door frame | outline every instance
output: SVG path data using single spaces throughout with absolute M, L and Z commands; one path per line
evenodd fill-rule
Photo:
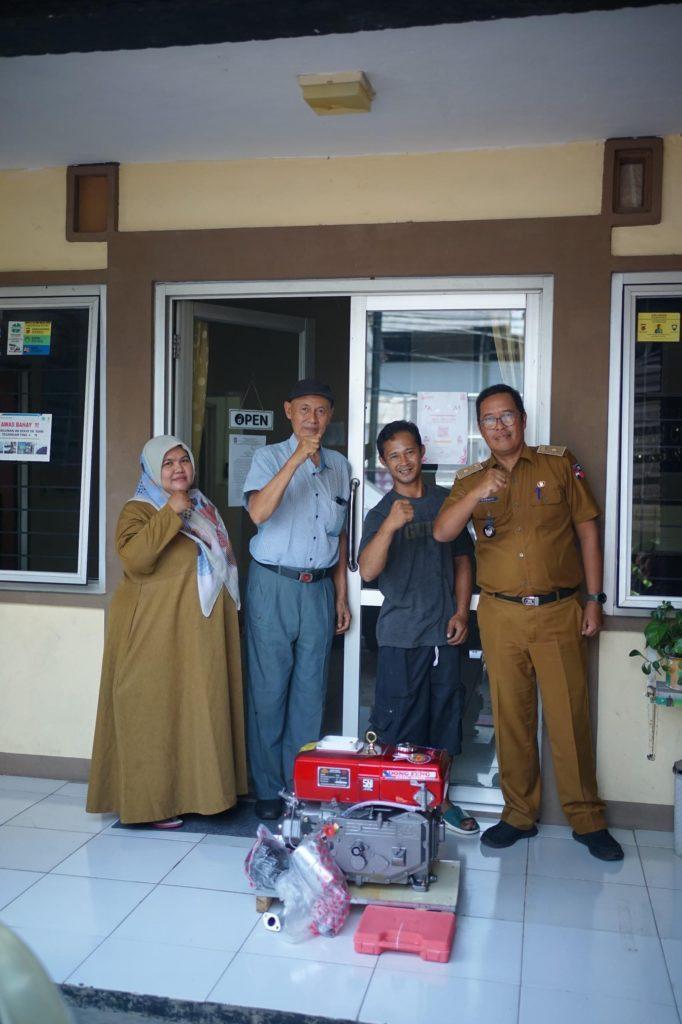
M 530 444 L 550 442 L 552 335 L 554 275 L 491 276 L 257 281 L 225 281 L 165 282 L 156 284 L 154 302 L 154 356 L 153 423 L 155 434 L 169 431 L 174 338 L 173 307 L 177 300 L 239 299 L 348 297 L 351 301 L 350 330 L 351 359 L 349 367 L 349 457 L 352 475 L 362 481 L 364 468 L 361 453 L 364 441 L 365 363 L 364 359 L 366 316 L 368 308 L 376 308 L 376 303 L 390 300 L 390 308 L 414 308 L 415 296 L 437 308 L 439 303 L 455 303 L 444 308 L 472 308 L 471 297 L 476 296 L 481 304 L 478 308 L 489 308 L 492 297 L 512 294 L 525 296 L 527 324 L 524 370 L 524 401 L 528 415 L 527 436 Z M 343 733 L 352 736 L 357 730 L 359 702 L 360 598 L 359 574 L 351 572 L 349 582 L 353 615 L 351 626 L 344 639 Z M 490 793 L 491 800 L 485 800 L 486 791 L 472 789 L 465 794 L 471 809 L 500 804 L 498 791 Z M 356 537 L 360 536 L 362 524 L 362 503 L 360 499 L 354 506 Z M 471 608 L 478 606 L 474 596 Z
M 298 378 L 312 376 L 314 364 L 315 323 L 313 319 L 238 308 L 227 305 L 214 305 L 199 301 L 175 299 L 169 311 L 172 323 L 171 348 L 167 354 L 168 370 L 166 377 L 166 417 L 168 421 L 168 432 L 181 437 L 188 437 L 191 429 L 192 415 L 192 377 L 194 322 L 199 319 L 209 323 L 226 323 L 239 326 L 256 327 L 298 335 Z
M 476 292 L 527 291 L 542 294 L 539 343 L 536 361 L 528 370 L 538 382 L 541 395 L 533 397 L 537 418 L 535 432 L 537 437 L 549 435 L 549 399 L 551 384 L 551 336 L 553 301 L 553 275 L 528 275 L 502 276 L 490 275 L 466 277 L 344 278 L 323 280 L 315 279 L 264 281 L 210 281 L 158 282 L 154 288 L 153 370 L 153 434 L 166 433 L 170 428 L 169 382 L 172 378 L 173 352 L 177 339 L 173 322 L 173 305 L 178 300 L 238 300 L 279 298 L 368 297 L 377 294 L 446 294 L 466 291 Z M 529 432 L 534 423 L 529 410 Z

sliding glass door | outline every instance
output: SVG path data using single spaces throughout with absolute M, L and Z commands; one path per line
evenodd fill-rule
M 482 388 L 504 381 L 521 391 L 529 408 L 529 442 L 547 440 L 547 405 L 541 398 L 544 377 L 548 379 L 549 368 L 542 355 L 543 298 L 545 321 L 549 304 L 546 286 L 505 291 L 480 290 L 437 294 L 374 295 L 352 299 L 349 424 L 349 452 L 354 478 L 354 504 L 351 537 L 351 564 L 355 563 L 364 517 L 392 487 L 391 477 L 379 461 L 375 441 L 383 425 L 398 419 L 417 422 L 426 448 L 425 479 L 449 489 L 458 468 L 488 456 L 475 416 L 475 398 Z M 473 593 L 469 642 L 463 652 L 465 689 L 464 748 L 453 769 L 459 797 L 470 805 L 495 805 L 499 800 L 495 741 L 487 679 L 480 648 L 476 618 L 477 596 Z M 345 644 L 344 733 L 361 735 L 366 730 L 373 700 L 377 655 L 376 624 L 383 596 L 375 583 L 364 584 L 356 570 L 350 574 L 353 627 Z

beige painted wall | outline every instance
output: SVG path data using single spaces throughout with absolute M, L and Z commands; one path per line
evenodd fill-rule
M 603 142 L 591 141 L 551 147 L 360 157 L 122 165 L 120 174 L 120 227 L 121 231 L 384 222 L 493 219 L 599 214 L 601 202 Z M 107 267 L 107 243 L 68 243 L 64 235 L 66 200 L 65 167 L 39 170 L 0 172 L 0 232 L 12 243 L 0 249 L 0 271 L 101 269 Z M 613 250 L 616 255 L 656 255 L 682 252 L 682 137 L 665 138 L 663 222 L 657 226 L 613 229 Z
M 98 693 L 104 633 L 104 610 L 100 609 L 4 604 L 0 605 L 0 650 L 3 656 L 0 671 L 0 688 L 2 707 L 0 718 L 0 752 L 9 753 L 90 758 Z
M 65 237 L 66 213 L 66 168 L 51 168 L 37 171 L 0 171 L 0 237 L 3 241 L 0 251 L 0 271 L 61 270 L 86 270 L 107 268 L 107 243 L 69 243 Z
M 612 253 L 619 256 L 646 255 L 682 254 L 682 136 L 669 136 L 664 139 L 664 156 L 662 202 L 662 223 L 655 225 L 626 228 L 614 228 L 612 232 Z
M 640 634 L 614 631 L 601 634 L 599 652 L 599 683 L 597 765 L 601 795 L 608 800 L 672 805 L 674 798 L 673 762 L 682 758 L 682 708 L 659 708 L 655 762 L 649 762 L 646 757 L 649 749 L 649 706 L 644 694 L 646 684 L 638 659 L 629 659 L 629 651 L 639 646 Z
M 602 142 L 597 141 L 551 147 L 324 159 L 287 159 L 125 165 L 121 168 L 119 225 L 122 231 L 205 228 L 488 219 L 597 214 L 601 206 Z

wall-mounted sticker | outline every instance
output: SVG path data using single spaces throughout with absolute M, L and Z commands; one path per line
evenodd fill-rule
M 666 312 L 662 313 L 637 313 L 637 342 L 678 342 L 680 338 L 680 322 L 681 316 L 679 312 Z
M 52 414 L 0 413 L 0 461 L 50 462 Z
M 229 414 L 229 427 L 244 430 L 272 430 L 274 425 L 274 411 L 259 409 L 230 409 Z
M 8 321 L 7 355 L 50 355 L 52 322 L 37 321 Z
M 418 392 L 417 421 L 426 451 L 424 461 L 429 464 L 452 465 L 463 465 L 467 464 L 468 448 L 468 398 L 466 392 Z

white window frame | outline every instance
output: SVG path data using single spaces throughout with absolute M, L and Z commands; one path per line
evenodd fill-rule
M 269 281 L 205 281 L 161 282 L 155 285 L 154 320 L 153 429 L 155 434 L 168 432 L 172 429 L 171 416 L 173 390 L 171 376 L 174 342 L 172 309 L 175 299 L 191 299 L 201 303 L 210 300 L 243 300 L 251 298 L 320 297 L 344 296 L 353 299 L 378 295 L 409 293 L 450 295 L 461 291 L 493 293 L 515 291 L 527 292 L 529 304 L 537 304 L 539 327 L 537 343 L 525 358 L 531 391 L 525 394 L 524 402 L 528 407 L 527 437 L 532 444 L 549 437 L 551 381 L 551 348 L 553 305 L 553 275 L 492 276 L 447 277 L 312 279 Z
M 82 285 L 60 286 L 45 285 L 32 287 L 0 287 L 0 308 L 10 308 L 18 306 L 39 310 L 47 307 L 84 308 L 89 310 L 88 344 L 86 363 L 83 434 L 83 450 L 79 518 L 79 535 L 77 569 L 74 573 L 18 570 L 0 570 L 0 591 L 39 591 L 73 593 L 103 593 L 105 586 L 105 570 L 106 414 L 106 285 Z M 99 487 L 98 578 L 88 582 L 87 573 L 91 471 L 93 457 L 99 458 Z M 95 395 L 98 335 L 99 339 L 99 451 L 93 453 L 94 399 Z
M 636 302 L 639 297 L 674 296 L 682 294 L 682 272 L 615 273 L 612 278 L 607 465 L 604 560 L 605 565 L 604 582 L 607 598 L 605 612 L 644 617 L 666 597 L 630 594 L 632 527 L 632 473 L 635 335 Z M 677 607 L 682 607 L 682 599 L 670 597 L 670 601 Z

